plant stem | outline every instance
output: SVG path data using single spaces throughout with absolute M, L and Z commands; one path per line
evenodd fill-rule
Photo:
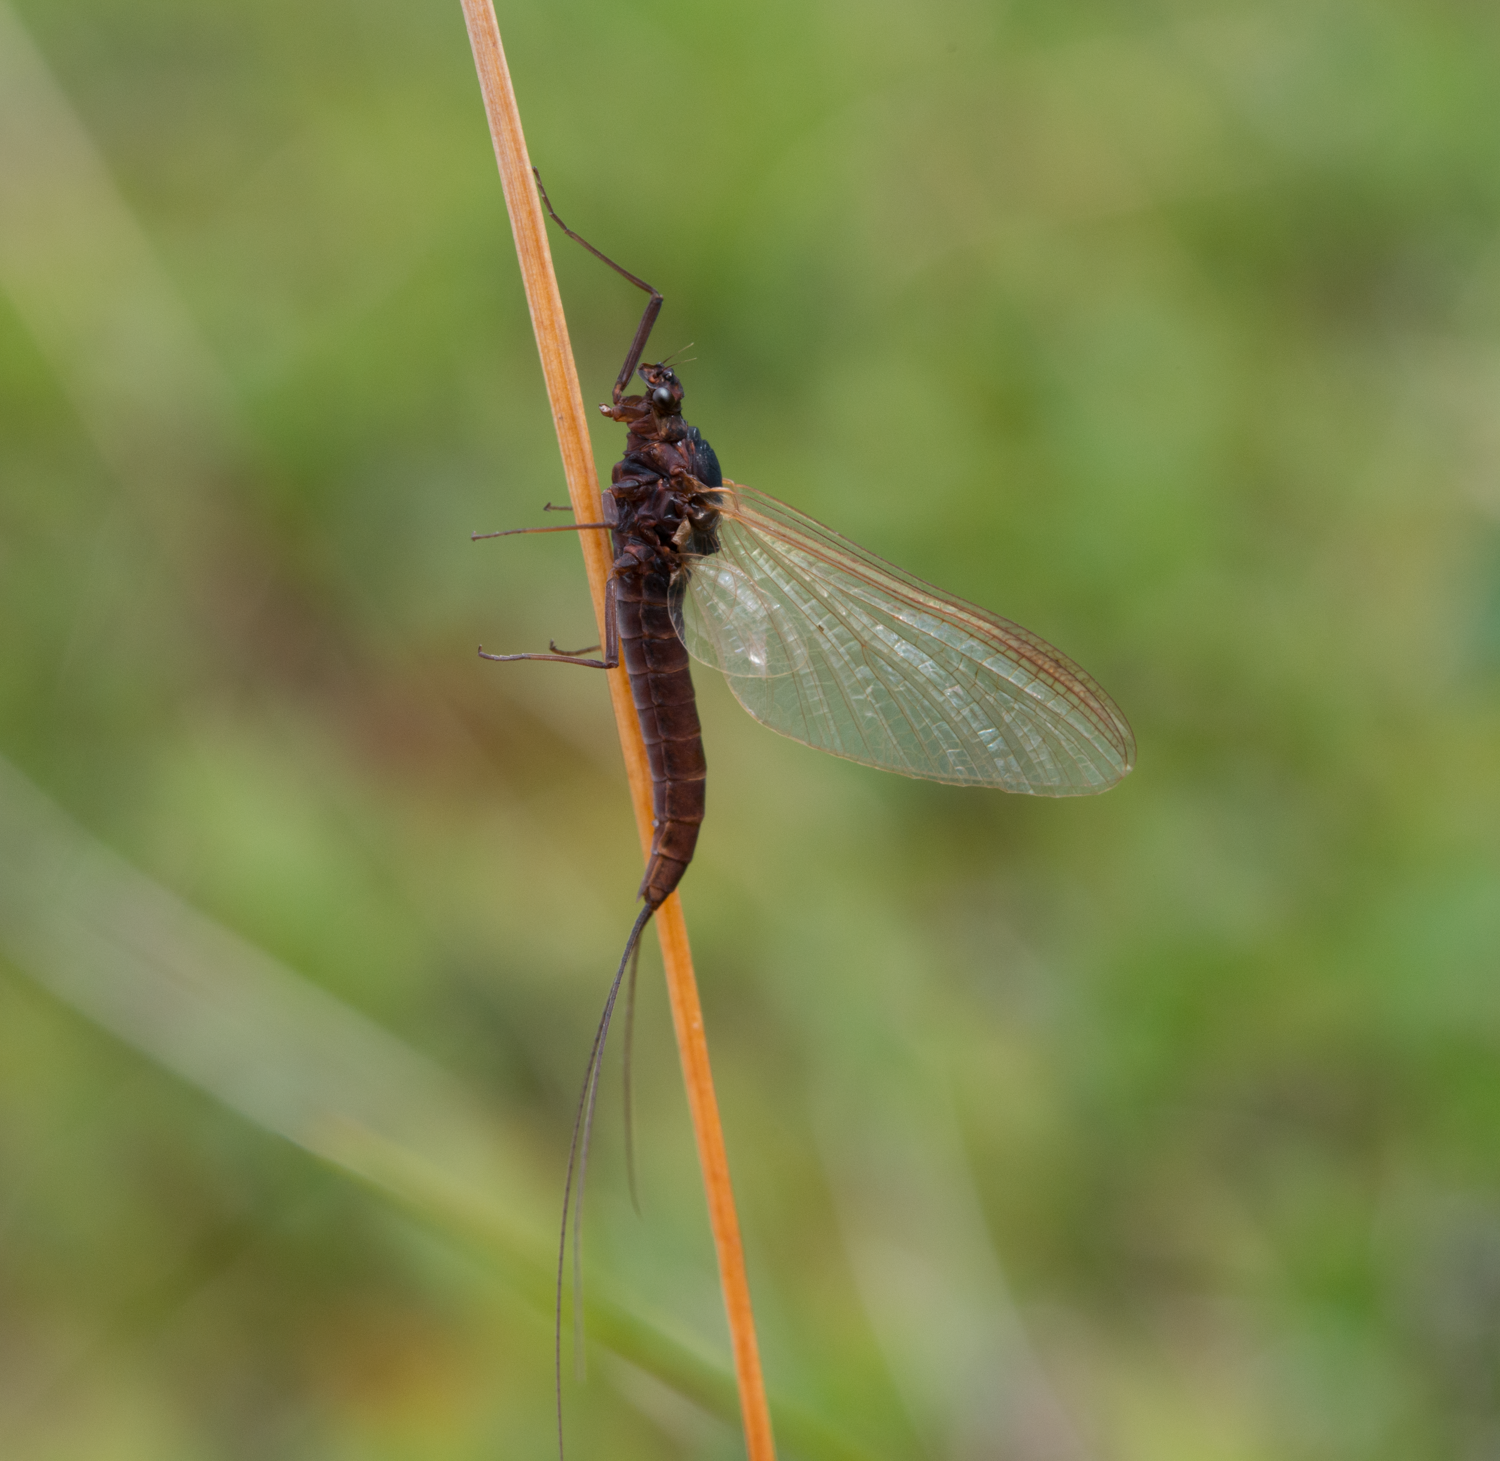
M 578 522 L 599 522 L 602 511 L 585 412 L 552 263 L 545 222 L 536 192 L 513 89 L 491 0 L 461 0 L 481 87 L 559 441 L 571 503 Z M 674 892 L 655 914 L 674 1024 L 703 1176 L 731 1338 L 749 1461 L 774 1461 L 774 1448 L 738 1223 L 688 939 L 679 899 Z M 641 842 L 649 856 L 653 816 L 649 767 L 626 673 L 622 666 L 607 676 Z M 604 534 L 583 533 L 579 534 L 601 636 L 604 622 L 604 600 L 611 559 L 609 544 Z

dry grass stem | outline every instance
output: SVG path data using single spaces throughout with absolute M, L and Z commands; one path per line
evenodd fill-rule
M 545 221 L 536 192 L 513 89 L 491 0 L 462 0 L 561 450 L 570 499 L 578 522 L 600 522 L 602 511 L 584 407 L 551 260 Z M 674 1024 L 703 1175 L 732 1343 L 749 1461 L 774 1461 L 774 1446 L 752 1314 L 742 1246 L 687 934 L 678 896 L 674 892 L 656 914 Z M 651 785 L 647 758 L 624 667 L 608 672 L 611 696 L 642 845 L 649 852 L 652 834 Z M 579 533 L 601 636 L 611 548 L 605 534 Z

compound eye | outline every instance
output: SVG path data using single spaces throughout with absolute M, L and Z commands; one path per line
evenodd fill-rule
M 651 392 L 653 402 L 658 406 L 664 408 L 670 407 L 672 403 L 672 393 L 669 387 L 662 385 L 657 387 Z

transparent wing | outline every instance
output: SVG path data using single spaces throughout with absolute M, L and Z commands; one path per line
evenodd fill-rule
M 1126 719 L 1100 687 L 1074 663 L 1024 628 L 946 594 L 885 562 L 768 495 L 726 481 L 720 492 L 719 551 L 695 559 L 673 595 L 679 631 L 692 655 L 722 671 L 743 708 L 770 728 L 832 754 L 920 778 L 1055 796 L 1099 793 L 1131 770 L 1136 746 Z

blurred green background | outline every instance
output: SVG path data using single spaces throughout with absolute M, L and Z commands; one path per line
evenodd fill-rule
M 706 4 L 500 3 L 531 150 L 565 219 L 666 292 L 659 351 L 688 344 L 688 405 L 732 477 L 776 493 L 906 567 L 1035 628 L 1095 673 L 1135 723 L 1139 769 L 1107 797 L 1051 803 L 903 781 L 820 756 L 756 727 L 702 671 L 711 815 L 685 889 L 773 1392 L 789 1457 L 1034 1461 L 1500 1457 L 1500 12 L 1460 0 Z M 588 641 L 592 628 L 577 546 L 563 537 L 471 545 L 469 532 L 533 523 L 562 490 L 555 443 L 457 1 L 28 0 L 0 11 L 0 747 L 0 1209 L 0 1455 L 34 1461 L 444 1461 L 550 1453 L 549 1250 L 575 1096 L 599 1003 L 631 917 L 640 860 L 602 681 L 550 665 L 485 666 L 473 652 Z M 629 1211 L 613 1063 L 585 1225 L 597 1339 L 586 1384 L 567 1387 L 574 1456 L 733 1458 L 716 1277 L 653 946 L 636 1031 L 642 1219 Z M 565 241 L 554 246 L 587 400 L 606 396 L 641 300 Z

